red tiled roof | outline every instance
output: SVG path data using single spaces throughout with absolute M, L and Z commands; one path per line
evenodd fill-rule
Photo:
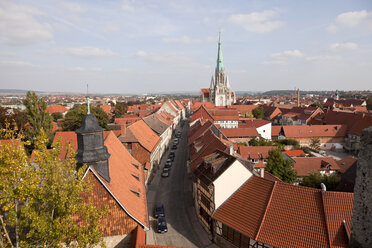
M 111 110 L 111 106 L 109 105 L 102 105 L 98 106 L 107 114 L 110 114 Z
M 138 142 L 146 149 L 151 152 L 153 152 L 157 146 L 161 139 L 143 120 L 140 120 L 136 122 L 127 127 L 127 133 L 126 137 L 127 136 L 129 132 L 128 131 L 130 131 Z M 119 139 L 121 140 L 127 138 L 124 136 L 125 137 L 120 136 Z
M 207 109 L 202 105 L 201 105 L 197 111 L 193 113 L 191 117 L 190 118 L 190 123 L 194 122 L 195 120 L 200 119 L 201 121 L 205 120 L 209 120 L 213 122 L 214 122 L 214 119 Z
M 302 150 L 286 150 L 285 153 L 287 155 L 290 157 L 304 157 L 305 155 L 304 151 Z
M 243 158 L 254 159 L 264 159 L 268 158 L 270 149 L 271 150 L 276 149 L 276 147 L 274 146 L 239 146 L 238 151 L 238 152 Z
M 266 164 L 261 161 L 257 162 L 259 163 L 254 163 L 254 168 L 266 168 Z
M 49 105 L 46 109 L 47 112 L 51 114 L 54 113 L 63 113 L 69 110 L 65 107 L 61 105 Z
M 213 218 L 227 225 L 245 235 L 255 240 L 277 247 L 347 247 L 348 245 L 346 233 L 341 220 L 345 219 L 349 234 L 350 232 L 350 223 L 352 211 L 352 206 L 353 194 L 349 193 L 331 192 L 323 192 L 322 190 L 292 185 L 281 182 L 274 182 L 255 176 L 254 176 L 241 187 L 221 206 L 213 213 Z
M 272 137 L 278 137 L 281 130 L 282 126 L 272 126 L 271 129 L 271 133 Z
M 272 122 L 262 119 L 247 119 L 246 118 L 245 123 L 239 123 L 239 128 L 252 127 L 257 128 L 271 123 Z
M 256 129 L 257 128 L 224 128 L 219 130 L 221 130 L 221 131 L 225 136 L 229 138 L 240 137 L 258 137 L 259 135 Z
M 344 125 L 292 125 L 290 126 L 283 126 L 284 133 L 287 138 L 293 138 L 314 137 L 344 137 L 346 134 L 346 128 L 348 128 Z
M 59 158 L 62 160 L 66 159 L 67 155 L 67 152 L 66 148 L 67 143 L 70 143 L 72 147 L 76 152 L 78 147 L 77 140 L 77 136 L 75 132 L 73 131 L 62 131 L 60 132 L 56 132 L 53 140 L 53 144 L 60 140 L 61 147 L 61 151 L 59 155 Z
M 334 170 L 338 171 L 340 168 L 338 164 L 336 162 L 332 157 L 291 157 L 294 162 L 294 168 L 297 172 L 297 176 L 307 176 L 312 172 L 318 173 L 319 171 L 323 171 L 326 169 L 326 165 L 330 165 L 330 170 Z
M 104 143 L 107 148 L 110 155 L 109 160 L 109 169 L 110 183 L 105 180 L 91 167 L 88 168 L 93 171 L 96 177 L 100 177 L 100 182 L 105 185 L 108 189 L 115 197 L 115 198 L 135 220 L 145 228 L 149 228 L 148 213 L 147 209 L 146 192 L 144 180 L 144 174 L 142 165 L 138 161 L 132 157 L 115 135 L 110 131 L 104 141 Z
M 344 173 L 353 165 L 358 161 L 358 159 L 352 156 L 347 156 L 349 157 L 346 157 L 336 162 L 339 166 L 340 167 L 339 171 L 342 173 Z
M 264 178 L 268 180 L 273 182 L 277 181 L 281 181 L 279 178 L 270 173 L 265 170 L 264 173 Z
M 190 144 L 194 142 L 197 138 L 208 130 L 213 124 L 212 122 L 208 120 L 202 126 L 199 121 L 198 128 L 195 128 L 195 132 L 193 132 L 193 134 L 188 137 L 188 143 Z
M 114 121 L 115 124 L 130 124 L 135 122 L 141 119 L 141 118 L 135 115 L 133 116 L 131 116 L 119 118 L 115 118 Z

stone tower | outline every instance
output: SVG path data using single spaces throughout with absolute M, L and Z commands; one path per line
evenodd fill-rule
M 107 148 L 104 144 L 103 137 L 103 131 L 104 129 L 100 127 L 96 118 L 94 115 L 90 114 L 88 109 L 88 114 L 83 117 L 82 122 L 82 126 L 76 131 L 78 144 L 78 149 L 76 158 L 77 160 L 77 171 L 84 164 L 91 166 L 108 182 L 110 182 L 109 169 L 108 158 L 109 160 L 110 155 L 108 152 Z
M 354 189 L 353 212 L 351 223 L 351 234 L 350 247 L 357 247 L 368 248 L 372 247 L 372 125 L 371 127 L 364 129 L 361 136 L 361 148 L 358 159 L 356 180 Z
M 224 106 L 231 105 L 236 102 L 235 95 L 235 93 L 231 91 L 230 85 L 228 77 L 225 73 L 225 70 L 223 64 L 223 60 L 221 44 L 221 36 L 219 36 L 218 48 L 217 63 L 215 71 L 215 75 L 213 79 L 213 75 L 212 77 L 210 85 L 209 94 L 210 102 L 212 102 L 217 106 Z

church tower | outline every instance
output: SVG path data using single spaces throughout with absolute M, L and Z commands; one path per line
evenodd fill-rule
M 232 104 L 236 102 L 235 93 L 231 91 L 229 82 L 228 77 L 225 73 L 225 69 L 223 65 L 223 60 L 221 44 L 221 35 L 219 35 L 217 62 L 214 78 L 212 77 L 209 92 L 209 101 L 213 103 L 217 106 L 227 106 Z

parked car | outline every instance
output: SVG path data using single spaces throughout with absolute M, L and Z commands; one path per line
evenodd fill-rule
M 174 139 L 174 144 L 178 145 L 179 141 L 179 139 L 177 138 Z
M 160 217 L 164 217 L 165 215 L 164 208 L 163 204 L 157 204 L 155 208 L 155 216 L 156 218 Z
M 171 153 L 170 151 L 169 157 L 175 157 L 175 152 L 173 150 Z
M 161 176 L 164 177 L 168 177 L 169 175 L 169 168 L 164 168 L 162 173 Z
M 175 144 L 172 145 L 172 150 L 176 150 L 177 149 L 177 145 Z
M 168 168 L 168 169 L 172 166 L 172 162 L 171 161 L 167 161 L 164 167 L 164 168 Z
M 170 154 L 168 160 L 170 160 L 172 163 L 174 160 L 174 156 L 170 156 Z
M 158 232 L 161 233 L 166 233 L 167 231 L 167 225 L 166 221 L 164 217 L 159 217 L 158 220 Z

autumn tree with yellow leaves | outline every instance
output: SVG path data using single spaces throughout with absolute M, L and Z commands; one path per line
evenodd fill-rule
M 98 209 L 82 196 L 92 190 L 86 177 L 83 181 L 84 168 L 76 170 L 75 152 L 69 147 L 69 157 L 63 161 L 59 157 L 61 148 L 58 143 L 52 148 L 48 150 L 46 144 L 48 140 L 42 128 L 35 142 L 35 150 L 31 159 L 26 155 L 21 138 L 15 131 L 4 128 L 0 132 L 2 140 L 0 144 L 0 247 L 91 247 L 98 244 L 103 245 L 99 223 L 104 211 Z

